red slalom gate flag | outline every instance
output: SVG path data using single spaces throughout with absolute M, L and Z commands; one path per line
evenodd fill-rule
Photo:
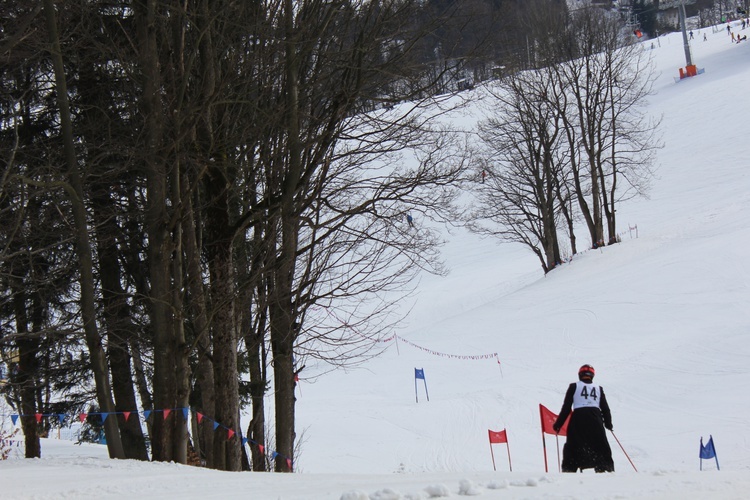
M 555 435 L 566 436 L 567 432 L 567 428 L 569 423 L 570 417 L 568 417 L 559 432 L 555 432 L 553 426 L 558 417 L 558 415 L 552 412 L 544 406 L 540 404 L 540 415 L 542 428 L 542 432 Z
M 554 427 L 553 427 L 558 417 L 558 415 L 552 412 L 544 406 L 540 404 L 539 406 L 542 431 L 542 436 L 545 468 L 545 472 L 548 472 L 546 445 L 544 434 L 552 434 L 556 436 L 558 463 L 558 468 L 560 471 L 560 461 L 559 442 L 557 436 L 565 436 L 567 433 L 567 429 L 570 418 L 570 414 L 567 418 L 559 432 L 555 432 Z
M 507 443 L 507 435 L 506 430 L 500 431 L 496 431 L 488 430 L 489 434 L 489 440 L 491 444 Z
M 501 431 L 493 431 L 488 429 L 489 439 L 489 443 L 491 454 L 493 466 L 493 470 L 497 470 L 496 467 L 494 455 L 494 452 L 492 448 L 492 444 L 506 444 L 507 448 L 508 455 L 509 469 L 512 473 L 512 465 L 511 458 L 507 436 L 507 432 L 505 428 Z

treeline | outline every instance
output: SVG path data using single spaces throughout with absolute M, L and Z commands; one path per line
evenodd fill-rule
M 35 421 L 36 413 L 128 412 L 134 409 L 193 408 L 230 428 L 240 429 L 240 416 L 249 406 L 252 417 L 244 436 L 291 459 L 270 462 L 256 445 L 249 455 L 238 439 L 214 439 L 213 429 L 195 428 L 190 441 L 181 411 L 146 425 L 118 414 L 103 421 L 110 457 L 186 462 L 191 447 L 212 468 L 289 471 L 296 455 L 295 385 L 309 363 L 352 364 L 377 354 L 377 344 L 397 319 L 398 294 L 408 294 L 417 271 L 443 272 L 436 250 L 439 240 L 427 222 L 459 219 L 452 203 L 471 168 L 465 145 L 439 126 L 433 101 L 471 74 L 482 80 L 501 66 L 508 75 L 521 68 L 546 67 L 540 51 L 551 39 L 534 14 L 565 3 L 551 0 L 430 2 L 412 0 L 364 1 L 279 0 L 248 2 L 226 0 L 42 1 L 3 3 L 0 7 L 0 162 L 0 353 L 11 373 L 2 393 L 21 417 L 28 457 L 40 457 L 40 440 L 52 423 Z M 407 215 L 419 217 L 418 229 L 407 223 Z M 273 397 L 273 423 L 264 404 Z
M 423 220 L 445 218 L 464 160 L 423 109 L 448 71 L 424 60 L 434 34 L 458 17 L 459 4 L 426 15 L 423 3 L 406 0 L 380 2 L 152 0 L 123 1 L 4 2 L 2 6 L 0 141 L 2 145 L 0 276 L 3 360 L 12 367 L 4 395 L 21 416 L 28 457 L 40 456 L 39 437 L 50 423 L 35 421 L 35 413 L 112 412 L 193 407 L 229 428 L 239 429 L 241 412 L 250 405 L 253 417 L 245 436 L 291 459 L 269 464 L 257 445 L 248 458 L 238 439 L 214 439 L 212 429 L 197 431 L 191 444 L 210 468 L 288 471 L 295 455 L 295 384 L 309 358 L 341 365 L 366 359 L 394 320 L 393 292 L 407 293 L 412 276 L 419 268 L 441 272 L 435 249 L 437 238 L 430 230 L 408 231 L 406 212 L 419 213 Z M 110 457 L 186 461 L 188 453 L 187 425 L 179 411 L 171 419 L 149 421 L 145 436 L 137 419 L 106 418 L 104 428 Z M 266 399 L 272 394 L 274 422 L 267 422 Z

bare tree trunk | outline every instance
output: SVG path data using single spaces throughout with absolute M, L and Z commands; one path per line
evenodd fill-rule
M 275 472 L 291 472 L 294 460 L 295 422 L 295 405 L 293 356 L 295 335 L 292 296 L 298 237 L 298 223 L 294 211 L 294 195 L 302 174 L 302 146 L 300 140 L 299 94 L 299 66 L 294 19 L 294 4 L 292 0 L 284 0 L 285 58 L 285 113 L 284 120 L 286 141 L 286 171 L 278 178 L 283 179 L 279 215 L 270 219 L 277 221 L 280 234 L 280 247 L 276 250 L 273 265 L 273 281 L 269 296 L 270 337 L 273 356 L 275 403 L 276 450 L 280 455 L 275 462 Z M 275 241 L 272 236 L 268 241 Z
M 174 362 L 176 370 L 175 377 L 175 405 L 178 410 L 172 421 L 173 428 L 172 455 L 174 461 L 183 464 L 187 463 L 188 449 L 188 427 L 189 423 L 188 414 L 184 412 L 189 409 L 190 381 L 191 373 L 189 363 L 190 348 L 187 343 L 185 337 L 183 311 L 184 311 L 182 225 L 177 223 L 174 230 L 172 272 L 173 279 L 172 292 L 172 308 L 175 314 L 175 358 Z M 179 162 L 174 162 L 177 164 L 173 167 L 172 180 L 174 206 L 181 211 L 181 191 L 180 184 L 181 171 Z
M 131 362 L 129 344 L 135 327 L 131 320 L 125 293 L 121 285 L 121 272 L 118 259 L 117 246 L 114 236 L 117 232 L 117 225 L 115 216 L 100 214 L 104 206 L 111 206 L 111 201 L 103 196 L 94 199 L 94 211 L 96 219 L 102 222 L 96 233 L 103 306 L 103 315 L 108 334 L 108 354 L 112 379 L 113 392 L 118 413 L 132 410 L 137 407 L 137 403 L 131 370 Z M 142 460 L 148 460 L 146 444 L 138 418 L 125 419 L 123 415 L 118 415 L 119 424 L 126 458 Z M 103 188 L 95 191 L 102 194 L 107 191 Z
M 137 29 L 137 38 L 143 82 L 142 102 L 141 112 L 144 118 L 144 168 L 146 175 L 147 204 L 145 220 L 146 231 L 148 235 L 148 247 L 147 251 L 150 281 L 151 326 L 154 337 L 154 366 L 153 397 L 155 410 L 174 409 L 176 402 L 175 332 L 172 312 L 171 273 L 170 258 L 172 251 L 168 235 L 169 218 L 166 207 L 168 177 L 164 160 L 159 153 L 162 139 L 162 114 L 158 49 L 156 39 L 156 11 L 158 2 L 154 0 L 140 0 L 133 3 Z M 163 412 L 154 413 L 152 441 L 153 459 L 159 461 L 173 461 L 174 427 L 167 423 Z
M 234 319 L 234 280 L 232 252 L 232 230 L 229 225 L 227 182 L 224 170 L 226 165 L 214 165 L 209 168 L 206 185 L 207 197 L 209 201 L 206 220 L 207 234 L 206 246 L 208 253 L 211 278 L 211 298 L 213 317 L 212 325 L 213 341 L 213 357 L 215 392 L 215 420 L 232 429 L 238 429 L 239 405 L 239 375 L 237 369 L 237 340 Z M 215 468 L 222 470 L 239 471 L 241 466 L 240 457 L 239 436 L 231 437 L 218 435 L 214 440 Z
M 93 261 L 89 236 L 86 211 L 84 204 L 84 191 L 74 147 L 71 119 L 63 61 L 57 32 L 56 17 L 53 0 L 43 0 L 46 20 L 52 49 L 51 54 L 55 72 L 56 93 L 60 115 L 63 144 L 70 185 L 69 194 L 76 227 L 76 247 L 78 252 L 80 276 L 81 314 L 87 344 L 94 374 L 97 398 L 101 411 L 111 413 L 115 411 L 109 379 L 106 359 L 96 322 L 95 297 L 93 270 Z M 104 427 L 110 458 L 125 458 L 124 452 L 116 419 L 105 419 Z
M 198 366 L 196 379 L 201 399 L 201 411 L 213 415 L 215 414 L 215 389 L 212 358 L 211 354 L 209 326 L 207 316 L 207 301 L 202 278 L 200 258 L 201 257 L 196 234 L 197 225 L 195 220 L 190 186 L 185 174 L 181 183 L 183 214 L 183 240 L 186 260 L 187 288 L 190 297 L 191 319 L 194 326 L 196 339 L 195 343 L 198 359 Z M 196 450 L 204 453 L 207 467 L 214 468 L 213 448 L 214 432 L 209 426 L 199 426 L 200 432 L 196 437 L 198 442 L 195 446 Z
M 248 353 L 248 358 L 250 377 L 250 390 L 252 405 L 252 417 L 248 427 L 247 434 L 257 445 L 251 446 L 252 470 L 257 471 L 266 471 L 266 456 L 257 444 L 266 445 L 265 408 L 265 396 L 268 384 L 266 369 L 266 342 L 267 314 L 268 310 L 265 275 L 262 268 L 263 264 L 262 251 L 268 248 L 263 241 L 262 224 L 255 224 L 253 248 L 262 250 L 256 252 L 251 260 L 250 269 L 251 276 L 261 278 L 253 283 L 257 298 L 255 305 L 255 322 L 251 321 L 251 326 L 245 330 L 245 343 Z
M 15 312 L 16 332 L 18 336 L 16 343 L 18 347 L 18 372 L 11 375 L 12 384 L 19 388 L 20 400 L 21 423 L 25 442 L 25 458 L 41 458 L 41 448 L 39 432 L 35 416 L 37 412 L 35 383 L 38 369 L 38 363 L 36 356 L 38 349 L 38 341 L 28 335 L 28 316 L 26 308 L 27 296 L 20 285 L 10 285 L 14 288 L 13 301 Z
M 238 270 L 238 281 L 243 284 L 238 302 L 242 306 L 239 320 L 247 351 L 252 411 L 252 417 L 247 430 L 247 437 L 256 443 L 251 445 L 250 468 L 255 471 L 266 471 L 265 455 L 257 444 L 265 446 L 265 405 L 264 401 L 268 383 L 265 366 L 266 358 L 265 341 L 267 314 L 267 301 L 265 297 L 265 284 L 262 266 L 265 244 L 263 240 L 262 224 L 255 223 L 252 242 L 242 245 L 238 253 L 238 260 L 243 261 L 236 266 Z M 251 249 L 252 255 L 248 255 L 248 249 Z M 252 300 L 255 293 L 257 300 Z

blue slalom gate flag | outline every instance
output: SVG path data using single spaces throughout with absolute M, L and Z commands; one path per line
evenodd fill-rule
M 701 440 L 700 459 L 710 459 L 716 456 L 715 448 L 713 442 L 712 438 L 711 436 L 708 442 L 704 447 L 702 439 Z
M 415 396 L 417 404 L 418 402 L 417 380 L 421 379 L 423 382 L 427 399 L 429 402 L 429 396 L 427 388 L 425 376 L 424 369 L 419 369 L 415 368 Z
M 702 436 L 700 442 L 700 452 L 699 456 L 701 460 L 700 465 L 702 471 L 702 460 L 714 458 L 717 466 L 717 470 L 720 470 L 718 459 L 716 452 L 714 443 L 711 434 L 709 440 L 704 447 Z

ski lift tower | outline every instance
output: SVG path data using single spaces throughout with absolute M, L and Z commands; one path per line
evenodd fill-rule
M 680 0 L 678 8 L 679 14 L 679 20 L 682 33 L 684 49 L 686 61 L 686 68 L 679 68 L 680 79 L 687 77 L 697 76 L 698 72 L 697 67 L 693 64 L 686 26 L 686 14 L 684 0 Z

